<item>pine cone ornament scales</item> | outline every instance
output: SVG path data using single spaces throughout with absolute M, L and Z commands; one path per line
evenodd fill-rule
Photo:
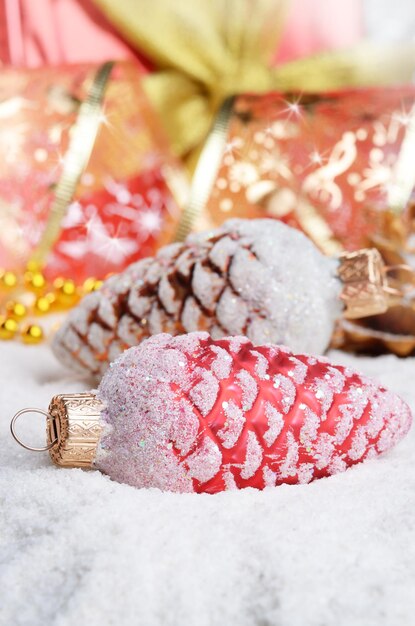
M 50 454 L 57 464 L 72 467 L 94 467 L 109 475 L 112 479 L 138 487 L 152 487 L 179 492 L 215 493 L 223 490 L 250 487 L 261 489 L 285 483 L 303 483 L 344 471 L 347 467 L 388 450 L 406 434 L 411 424 L 410 409 L 400 398 L 348 368 L 333 365 L 328 360 L 294 353 L 276 345 L 254 346 L 246 337 L 232 337 L 214 341 L 208 334 L 199 332 L 174 337 L 164 334 L 157 335 L 126 351 L 114 362 L 104 376 L 97 393 L 56 396 L 48 410 Z
M 338 260 L 325 258 L 303 234 L 275 220 L 240 220 L 234 219 L 213 232 L 190 236 L 184 244 L 173 244 L 160 250 L 156 257 L 140 261 L 118 276 L 111 277 L 98 292 L 88 295 L 77 309 L 72 312 L 55 337 L 53 348 L 59 359 L 70 366 L 95 375 L 103 374 L 110 362 L 125 349 L 154 334 L 166 332 L 174 335 L 204 329 L 215 339 L 230 335 L 244 334 L 258 346 L 268 342 L 288 344 L 294 350 L 319 353 L 325 350 L 342 307 L 340 296 L 342 285 L 336 275 Z

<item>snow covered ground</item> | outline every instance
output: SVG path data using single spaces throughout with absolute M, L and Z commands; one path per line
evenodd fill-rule
M 27 405 L 45 408 L 54 393 L 87 389 L 88 384 L 63 370 L 46 346 L 31 347 L 1 343 L 0 352 L 0 626 L 72 626 L 77 623 L 92 626 L 409 626 L 415 622 L 415 428 L 393 452 L 333 477 L 305 485 L 207 495 L 181 495 L 141 490 L 117 484 L 97 472 L 59 469 L 51 465 L 47 454 L 30 453 L 17 446 L 9 435 L 9 419 L 14 412 Z M 415 408 L 415 359 L 399 360 L 393 356 L 360 359 L 337 352 L 331 355 L 334 360 L 357 367 L 400 394 Z M 35 445 L 44 443 L 42 416 L 27 416 L 24 437 Z

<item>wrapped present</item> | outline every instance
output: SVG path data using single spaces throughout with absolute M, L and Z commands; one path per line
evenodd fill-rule
M 76 80 L 68 69 L 50 71 L 50 85 L 40 107 L 36 127 L 44 131 L 44 114 L 50 115 L 50 98 L 58 112 L 58 129 L 48 141 L 60 149 L 54 158 L 48 156 L 48 146 L 36 145 L 42 132 L 26 145 L 26 130 L 34 129 L 30 117 L 23 116 L 18 142 L 13 139 L 9 159 L 19 149 L 22 163 L 27 163 L 27 154 L 33 154 L 36 167 L 30 167 L 33 179 L 23 173 L 8 177 L 17 193 L 4 192 L 2 215 L 9 225 L 7 250 L 0 262 L 9 266 L 9 258 L 22 265 L 28 257 L 35 269 L 47 260 L 46 271 L 48 277 L 71 272 L 78 282 L 93 272 L 99 276 L 107 269 L 118 271 L 134 258 L 151 253 L 156 244 L 179 237 L 194 225 L 195 205 L 191 203 L 177 230 L 174 225 L 179 189 L 184 189 L 177 164 L 167 155 L 161 135 L 136 78 L 123 80 L 115 74 L 124 74 L 130 66 L 117 64 L 114 69 L 85 67 Z M 150 10 L 136 11 L 136 0 L 81 0 L 88 16 L 92 16 L 89 5 L 93 2 L 101 8 L 112 25 L 152 71 L 145 78 L 143 85 L 168 135 L 173 150 L 193 169 L 211 123 L 226 98 L 235 93 L 267 93 L 272 90 L 291 91 L 298 89 L 318 92 L 347 86 L 391 83 L 406 80 L 412 75 L 414 64 L 413 44 L 393 50 L 363 45 L 350 50 L 324 53 L 312 58 L 297 58 L 299 50 L 287 53 L 287 35 L 282 36 L 288 14 L 286 0 L 260 0 L 253 13 L 251 0 L 213 1 L 197 0 L 153 0 Z M 9 61 L 15 59 L 20 64 L 70 59 L 73 37 L 56 36 L 62 24 L 70 24 L 70 17 L 62 3 L 42 1 L 48 12 L 42 11 L 42 25 L 40 29 L 27 2 L 19 3 L 22 13 L 13 12 L 18 28 L 8 24 Z M 10 98 L 18 109 L 33 98 L 15 88 L 7 92 L 8 80 L 5 84 L 6 96 L 5 117 L 9 116 Z M 54 36 L 45 47 L 39 34 L 45 31 L 45 14 Z M 24 229 L 22 222 L 29 202 L 33 205 L 32 224 Z M 358 36 L 357 16 L 353 12 L 351 37 L 341 40 L 350 43 Z M 13 283 L 17 277 L 0 272 L 0 289 Z M 31 89 L 39 91 L 43 76 L 31 74 L 35 77 Z M 323 49 L 334 47 L 314 29 Z M 302 55 L 320 49 L 320 45 L 306 45 Z M 33 199 L 31 186 L 43 189 L 41 197 Z M 44 280 L 29 273 L 29 284 Z M 32 106 L 26 106 L 25 114 L 35 114 Z M 199 189 L 206 191 L 208 176 Z M 114 95 L 114 107 L 110 106 L 111 89 Z M 197 210 L 204 205 L 199 194 Z M 7 338 L 13 331 L 6 327 L 4 333 Z M 98 50 L 97 39 L 92 48 Z M 345 17 L 342 13 L 343 33 Z
M 186 180 L 180 167 L 171 156 L 159 124 L 142 90 L 136 66 L 126 63 L 107 63 L 100 67 L 87 65 L 25 70 L 4 69 L 0 74 L 0 152 L 3 166 L 0 175 L 0 266 L 21 271 L 30 260 L 42 267 L 47 278 L 65 275 L 79 283 L 90 276 L 103 277 L 110 272 L 119 271 L 136 259 L 152 254 L 158 245 L 171 238 L 186 189 Z
M 0 0 L 0 63 L 21 67 L 36 67 L 91 62 L 102 63 L 109 59 L 130 59 L 133 55 L 131 49 L 121 39 L 91 0 L 19 0 Z
M 327 255 L 367 247 L 378 247 L 388 265 L 391 283 L 391 307 L 387 313 L 359 322 L 343 322 L 336 337 L 336 345 L 366 349 L 393 349 L 400 354 L 411 352 L 415 347 L 415 301 L 413 297 L 414 271 L 414 206 L 412 195 L 415 179 L 415 87 L 352 90 L 315 95 L 270 93 L 265 95 L 242 95 L 228 100 L 221 108 L 196 170 L 191 200 L 180 222 L 178 234 L 180 240 L 191 227 L 197 230 L 216 227 L 229 217 L 274 217 L 303 230 Z M 402 335 L 397 344 L 397 334 Z
M 36 319 L 39 314 L 57 311 L 74 305 L 83 294 L 99 287 L 101 279 L 113 272 L 118 272 L 137 259 L 154 254 L 158 246 L 172 240 L 180 210 L 187 194 L 187 180 L 181 165 L 172 157 L 159 122 L 142 90 L 140 75 L 135 65 L 123 62 L 28 70 L 5 69 L 0 72 L 0 157 L 2 164 L 0 175 L 0 340 L 21 337 L 26 343 L 37 343 L 44 336 L 45 326 Z M 54 319 L 48 318 L 47 327 Z
M 361 5 L 353 0 L 344 4 L 340 15 L 336 3 L 318 0 L 311 3 L 294 0 L 227 0 L 152 0 L 150 10 L 137 11 L 137 0 L 93 0 L 124 38 L 151 66 L 153 71 L 145 78 L 146 90 L 161 118 L 176 153 L 187 158 L 187 162 L 192 169 L 211 124 L 225 98 L 238 93 L 265 93 L 275 90 L 282 92 L 297 90 L 324 91 L 346 87 L 397 84 L 410 79 L 414 70 L 414 44 L 387 47 L 364 42 L 355 46 L 362 32 Z
M 316 95 L 286 95 L 271 93 L 263 96 L 243 95 L 229 101 L 222 109 L 212 134 L 216 136 L 216 149 L 208 147 L 200 159 L 204 177 L 211 180 L 210 188 L 206 190 L 206 204 L 195 219 L 214 227 L 230 216 L 247 217 L 273 216 L 302 229 L 325 251 L 331 253 L 345 249 L 352 250 L 372 245 L 377 238 L 398 237 L 392 226 L 394 216 L 406 207 L 415 179 L 415 170 L 410 167 L 415 154 L 415 141 L 412 147 L 415 119 L 415 87 L 396 89 L 366 89 Z M 195 192 L 201 194 L 200 184 Z

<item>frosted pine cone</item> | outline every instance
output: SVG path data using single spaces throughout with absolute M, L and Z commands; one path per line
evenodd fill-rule
M 214 341 L 205 333 L 191 333 L 180 337 L 161 334 L 126 352 L 113 363 L 100 384 L 97 395 L 105 407 L 101 414 L 101 436 L 94 465 L 115 480 L 139 487 L 157 487 L 164 490 L 213 493 L 227 489 L 254 487 L 259 489 L 284 483 L 307 483 L 314 479 L 344 471 L 347 467 L 388 450 L 406 434 L 411 424 L 411 410 L 399 397 L 348 368 L 331 364 L 328 360 L 294 353 L 274 345 L 254 347 L 246 337 L 232 337 Z
M 246 220 L 232 219 L 216 230 L 191 236 L 183 243 L 172 244 L 161 249 L 156 257 L 141 260 L 122 273 L 107 280 L 99 291 L 86 296 L 78 307 L 72 311 L 54 339 L 53 348 L 57 357 L 68 365 L 96 375 L 102 374 L 112 360 L 128 347 L 136 345 L 149 336 L 163 331 L 174 335 L 197 330 L 207 330 L 215 340 L 228 335 L 244 334 L 257 345 L 270 342 L 289 345 L 293 350 L 319 353 L 325 350 L 332 334 L 335 319 L 339 316 L 342 306 L 339 297 L 342 285 L 336 276 L 337 261 L 323 256 L 306 236 L 276 220 Z

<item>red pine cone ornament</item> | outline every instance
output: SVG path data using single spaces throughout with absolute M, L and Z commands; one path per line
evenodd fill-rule
M 102 374 L 112 360 L 128 347 L 136 345 L 151 335 L 164 332 L 174 335 L 197 330 L 208 331 L 215 340 L 230 335 L 244 334 L 257 345 L 269 342 L 286 344 L 295 350 L 320 353 L 327 349 L 335 322 L 343 308 L 339 297 L 342 286 L 336 275 L 338 260 L 324 257 L 306 236 L 278 221 L 269 219 L 247 220 L 234 219 L 227 222 L 219 229 L 190 237 L 183 243 L 173 244 L 161 249 L 155 258 L 142 259 L 122 273 L 107 280 L 99 291 L 86 296 L 78 308 L 71 312 L 56 336 L 53 345 L 54 352 L 61 361 L 86 373 Z
M 409 408 L 399 397 L 346 367 L 333 365 L 326 359 L 297 354 L 276 345 L 255 346 L 245 337 L 231 337 L 215 341 L 205 332 L 175 337 L 165 334 L 158 335 L 127 351 L 115 361 L 102 380 L 96 397 L 105 404 L 100 419 L 102 432 L 93 464 L 115 480 L 139 487 L 152 487 L 179 492 L 198 492 L 215 493 L 223 490 L 253 487 L 260 489 L 284 483 L 303 483 L 343 471 L 349 466 L 386 451 L 398 442 L 410 429 L 411 415 Z

